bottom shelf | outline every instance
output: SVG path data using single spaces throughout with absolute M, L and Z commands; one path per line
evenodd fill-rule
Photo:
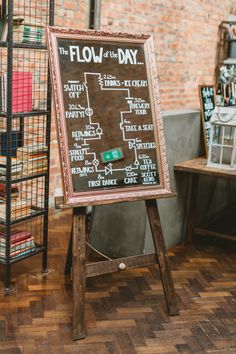
M 32 216 L 30 220 L 21 221 L 21 224 L 14 224 L 10 225 L 10 231 L 6 225 L 0 225 L 0 263 L 5 264 L 14 263 L 22 259 L 27 258 L 31 256 L 44 250 L 46 245 L 45 242 L 44 231 L 45 217 L 44 213 L 36 218 L 32 218 Z M 10 257 L 7 260 L 7 255 Z
M 9 263 L 12 264 L 22 260 L 33 256 L 39 253 L 42 253 L 45 249 L 45 247 L 43 246 L 35 246 L 34 250 L 33 250 L 29 253 L 20 255 L 20 256 L 13 258 L 11 258 Z M 2 258 L 0 258 L 0 264 L 7 264 L 6 260 Z

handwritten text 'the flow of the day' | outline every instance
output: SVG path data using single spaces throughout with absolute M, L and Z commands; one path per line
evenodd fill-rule
M 103 47 L 97 48 L 96 49 L 92 46 L 83 46 L 85 47 L 77 46 L 69 46 L 68 50 L 63 47 L 59 47 L 59 54 L 63 56 L 69 56 L 71 62 L 89 63 L 93 62 L 98 64 L 103 62 L 103 58 L 111 58 L 118 61 L 119 64 L 143 65 L 143 63 L 137 61 L 137 57 L 138 51 L 137 49 L 130 49 L 118 48 L 115 50 L 106 50 L 105 52 Z

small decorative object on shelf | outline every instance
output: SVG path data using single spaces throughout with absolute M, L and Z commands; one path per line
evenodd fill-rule
M 42 44 L 43 28 L 40 26 L 24 25 L 23 38 L 23 42 L 26 43 L 33 43 Z
M 235 68 L 236 64 L 236 21 L 231 20 L 231 21 L 222 21 L 219 27 L 219 37 L 217 49 L 217 57 L 216 62 L 217 64 L 215 70 L 215 82 L 219 81 L 220 68 L 224 65 L 227 67 L 233 65 Z
M 236 104 L 236 67 L 234 66 L 226 67 L 228 66 L 223 66 L 221 67 L 220 68 L 220 73 L 217 86 L 216 96 L 216 100 L 217 106 L 235 106 Z
M 208 158 L 207 165 L 210 167 L 215 167 L 228 169 L 232 170 L 236 170 L 236 107 L 215 107 L 215 108 L 210 121 L 211 125 L 210 136 L 210 141 L 208 153 Z
M 42 270 L 46 272 L 47 262 L 48 198 L 49 182 L 49 158 L 51 101 L 48 71 L 48 59 L 45 38 L 45 26 L 53 24 L 54 0 L 1 0 L 2 7 L 0 23 L 0 155 L 0 263 L 5 269 L 4 285 L 6 290 L 10 290 L 11 278 L 11 264 L 38 253 L 42 253 Z

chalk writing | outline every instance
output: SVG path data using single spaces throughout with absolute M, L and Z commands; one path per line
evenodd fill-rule
M 159 177 L 156 153 L 156 145 L 154 137 L 154 127 L 152 119 L 151 104 L 149 96 L 148 81 L 144 64 L 145 60 L 143 47 L 135 45 L 128 47 L 124 45 L 105 44 L 99 45 L 95 43 L 74 42 L 67 46 L 61 38 L 58 50 L 61 69 L 65 113 L 68 135 L 69 155 L 73 184 L 76 190 L 84 191 L 92 189 L 105 188 L 115 188 L 119 186 L 130 186 L 159 184 Z

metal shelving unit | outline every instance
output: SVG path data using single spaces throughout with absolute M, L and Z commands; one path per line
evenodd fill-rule
M 0 67 L 0 264 L 5 267 L 4 291 L 10 290 L 11 280 L 11 264 L 40 253 L 42 254 L 42 272 L 47 270 L 48 217 L 49 169 L 51 95 L 47 53 L 45 39 L 45 26 L 53 24 L 54 0 L 2 0 L 1 5 Z
M 231 49 L 234 44 L 236 41 L 236 34 L 234 39 L 230 37 L 231 30 L 231 27 L 236 26 L 236 22 L 232 21 L 222 21 L 219 27 L 219 38 L 217 48 L 216 62 L 215 77 L 215 82 L 217 83 L 219 76 L 219 70 L 222 65 L 235 65 L 236 63 L 236 58 L 231 58 Z

